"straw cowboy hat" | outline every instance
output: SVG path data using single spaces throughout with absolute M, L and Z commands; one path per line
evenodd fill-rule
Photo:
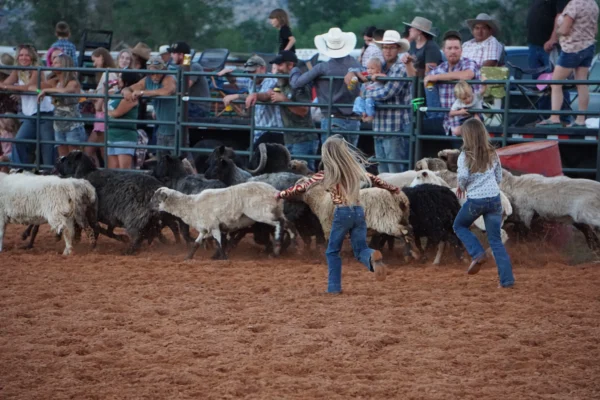
M 151 48 L 143 42 L 139 42 L 131 49 L 131 53 L 139 57 L 145 61 L 148 61 L 151 55 Z
M 397 44 L 400 48 L 401 53 L 408 51 L 410 48 L 410 43 L 407 39 L 402 39 L 399 32 L 392 30 L 388 30 L 384 32 L 383 37 L 381 41 L 373 41 L 380 47 L 385 44 Z
M 432 31 L 432 22 L 426 18 L 416 16 L 411 23 L 402 22 L 406 25 L 414 28 L 420 31 L 428 34 L 434 37 L 436 36 Z
M 342 58 L 350 54 L 353 49 L 355 48 L 357 41 L 356 35 L 351 32 L 342 32 L 339 28 L 335 27 L 330 29 L 327 33 L 315 36 L 314 43 L 318 51 L 322 54 L 331 58 Z
M 14 57 L 7 53 L 3 53 L 0 57 L 0 66 L 14 66 L 15 62 L 15 61 Z M 6 71 L 9 73 L 12 71 Z
M 484 23 L 490 27 L 493 37 L 500 31 L 499 26 L 494 18 L 485 13 L 479 13 L 475 19 L 470 19 L 466 20 L 467 26 L 472 30 L 477 23 Z

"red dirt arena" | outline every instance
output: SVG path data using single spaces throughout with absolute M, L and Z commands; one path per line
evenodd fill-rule
M 600 399 L 600 269 L 583 247 L 579 236 L 559 252 L 535 239 L 519 243 L 511 238 L 508 248 L 514 262 L 515 289 L 497 289 L 497 274 L 492 263 L 487 263 L 478 275 L 465 275 L 466 264 L 458 263 L 448 250 L 441 265 L 408 264 L 384 251 L 388 267 L 387 281 L 379 282 L 345 251 L 343 273 L 344 294 L 337 296 L 325 295 L 327 268 L 323 252 L 302 250 L 269 260 L 249 237 L 230 254 L 230 261 L 210 261 L 211 250 L 199 250 L 194 261 L 184 263 L 185 245 L 152 243 L 135 256 L 121 256 L 125 244 L 101 237 L 94 253 L 85 241 L 75 246 L 74 256 L 62 257 L 63 242 L 56 242 L 47 225 L 41 228 L 34 250 L 20 250 L 22 226 L 9 225 L 4 241 L 5 249 L 0 255 L 0 399 L 335 399 L 361 398 L 386 399 Z

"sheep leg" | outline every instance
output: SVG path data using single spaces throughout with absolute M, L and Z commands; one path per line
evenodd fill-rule
M 211 234 L 217 243 L 217 252 L 215 255 L 216 257 L 217 253 L 220 257 L 218 258 L 212 258 L 216 259 L 221 259 L 226 260 L 227 258 L 224 248 L 224 244 L 222 242 L 222 238 L 221 231 L 217 228 L 211 230 Z
M 95 248 L 97 244 L 97 238 L 95 229 L 93 229 L 93 228 L 89 226 L 85 228 L 84 229 L 85 232 L 89 242 L 92 249 L 96 249 Z
M 21 238 L 23 241 L 27 239 L 31 234 L 32 230 L 36 225 L 28 225 L 28 226 L 24 232 L 22 233 Z
M 181 233 L 184 239 L 187 244 L 194 242 L 194 239 L 191 237 L 189 225 L 185 224 L 183 221 L 179 221 L 179 227 L 181 231 Z
M 197 250 L 201 245 L 205 234 L 206 234 L 206 231 L 199 228 L 195 228 L 198 230 L 199 234 L 197 238 L 191 248 L 186 257 L 186 260 L 190 260 L 193 259 L 194 255 Z
M 3 244 L 3 239 L 5 232 L 5 224 L 4 217 L 0 217 L 0 252 L 2 252 Z
M 75 224 L 74 227 L 74 243 L 79 243 L 81 240 L 81 233 L 82 231 L 81 227 L 77 224 Z
M 433 262 L 433 265 L 439 265 L 441 260 L 441 256 L 442 256 L 445 245 L 445 243 L 446 242 L 442 241 L 438 244 L 438 250 L 435 258 Z
M 70 255 L 72 251 L 73 241 L 75 232 L 74 231 L 74 223 L 72 220 L 68 220 L 63 228 L 62 232 L 62 236 L 65 242 L 65 248 L 63 252 L 63 255 Z
M 275 256 L 279 256 L 281 251 L 282 239 L 282 229 L 285 225 L 285 222 L 283 218 L 279 218 L 275 223 L 274 243 L 273 244 L 273 255 Z
M 573 223 L 573 226 L 583 233 L 585 237 L 588 247 L 593 251 L 597 251 L 600 246 L 600 241 L 594 231 L 589 225 L 581 223 Z
M 138 231 L 140 230 L 134 229 L 136 230 L 132 230 L 128 231 L 129 236 L 131 239 L 131 243 L 127 250 L 125 252 L 126 255 L 133 255 L 141 246 L 142 242 L 144 238 L 142 234 Z
M 27 250 L 34 248 L 33 247 L 34 242 L 39 230 L 39 225 L 29 225 L 25 232 L 22 234 L 22 238 L 28 238 L 25 235 L 28 231 L 30 239 L 28 244 L 20 248 Z

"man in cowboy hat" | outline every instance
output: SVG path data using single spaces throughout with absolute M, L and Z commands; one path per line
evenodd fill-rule
M 168 45 L 161 45 L 158 52 L 161 57 L 167 66 L 168 68 L 171 63 L 171 55 L 169 51 L 170 46 Z
M 301 88 L 311 83 L 316 84 L 318 101 L 325 104 L 329 102 L 347 104 L 352 104 L 360 92 L 357 86 L 351 93 L 342 79 L 332 81 L 332 98 L 330 98 L 330 84 L 328 79 L 318 79 L 322 76 L 345 76 L 351 68 L 360 70 L 361 64 L 349 54 L 355 47 L 357 40 L 356 35 L 351 32 L 342 32 L 339 28 L 335 27 L 330 29 L 327 33 L 315 36 L 314 42 L 319 53 L 330 58 L 327 62 L 319 63 L 310 70 L 302 74 L 299 68 L 295 67 L 292 71 L 290 77 L 290 82 L 293 89 Z M 360 121 L 352 117 L 352 107 L 332 107 L 330 115 L 326 115 L 327 109 L 323 108 L 324 116 L 321 120 L 321 130 L 328 130 L 330 125 L 332 131 L 338 130 L 355 131 L 360 131 Z M 344 134 L 344 139 L 356 146 L 360 135 L 352 135 Z M 323 133 L 320 138 L 323 144 L 328 137 L 329 133 Z
M 460 34 L 456 31 L 447 31 L 443 37 L 443 50 L 447 60 L 430 72 L 424 79 L 425 87 L 431 82 L 435 82 L 435 88 L 439 93 L 439 98 L 441 107 L 450 109 L 455 100 L 454 89 L 454 84 L 442 83 L 446 81 L 469 80 L 480 80 L 480 67 L 475 61 L 466 58 L 462 56 L 463 52 L 461 44 L 462 40 Z M 455 128 L 460 126 L 460 116 L 455 117 L 451 117 L 446 113 L 443 120 L 443 127 L 446 135 L 451 135 Z M 474 85 L 473 90 L 479 92 L 479 85 Z M 454 143 L 459 145 L 459 141 Z
M 409 76 L 418 76 L 422 78 L 431 70 L 439 65 L 442 61 L 440 49 L 438 45 L 433 39 L 436 35 L 432 31 L 432 22 L 425 18 L 416 16 L 411 23 L 403 23 L 409 27 L 408 34 L 408 39 L 411 44 L 409 53 L 402 54 L 401 59 L 406 65 Z M 409 56 L 413 56 L 415 62 L 409 63 Z
M 411 45 L 406 39 L 402 39 L 397 31 L 389 30 L 384 33 L 381 41 L 374 42 L 381 47 L 386 64 L 387 78 L 408 78 L 405 64 L 400 61 L 399 54 L 407 52 Z M 410 81 L 397 81 L 386 81 L 383 86 L 366 90 L 365 97 L 370 98 L 384 105 L 410 105 L 412 93 Z M 373 130 L 377 132 L 404 133 L 409 132 L 411 127 L 411 112 L 407 109 L 376 109 L 375 117 L 373 123 Z M 377 159 L 396 160 L 408 160 L 409 137 L 398 136 L 375 136 L 375 154 Z M 380 163 L 378 167 L 379 173 L 386 172 L 393 173 L 406 171 L 406 165 L 397 163 Z
M 486 66 L 498 66 L 503 50 L 503 45 L 494 37 L 499 33 L 499 28 L 495 20 L 486 13 L 479 13 L 476 18 L 467 20 L 466 23 L 470 29 L 474 38 L 468 41 L 463 44 L 463 57 L 473 60 L 481 67 Z

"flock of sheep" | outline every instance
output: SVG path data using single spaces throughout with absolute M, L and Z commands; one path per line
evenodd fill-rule
M 100 234 L 129 244 L 125 253 L 132 254 L 139 250 L 144 240 L 150 244 L 155 239 L 167 243 L 161 231 L 168 226 L 178 243 L 182 237 L 190 245 L 187 259 L 192 258 L 205 239 L 204 246 L 216 242 L 217 249 L 212 258 L 224 259 L 247 233 L 253 233 L 254 241 L 274 256 L 297 244 L 298 235 L 309 249 L 314 239 L 317 246 L 324 246 L 331 230 L 334 208 L 329 195 L 321 184 L 314 184 L 298 198 L 287 200 L 276 199 L 276 193 L 306 179 L 312 173 L 305 162 L 293 160 L 285 147 L 277 144 L 260 144 L 247 165 L 231 148 L 220 146 L 196 163 L 198 174 L 187 160 L 167 155 L 156 161 L 151 170 L 140 173 L 96 168 L 92 160 L 82 152 L 73 152 L 57 161 L 54 175 L 37 175 L 19 170 L 6 174 L 0 173 L 0 252 L 6 226 L 10 223 L 29 225 L 21 237 L 25 240 L 30 236 L 28 247 L 32 248 L 39 224 L 47 224 L 65 243 L 64 255 L 70 254 L 74 243 L 85 231 L 93 249 Z M 382 248 L 386 243 L 392 252 L 395 238 L 400 240 L 405 260 L 425 258 L 420 239 L 427 238 L 427 246 L 438 246 L 434 264 L 439 264 L 446 244 L 452 246 L 458 260 L 464 257 L 464 248 L 453 231 L 453 222 L 464 200 L 456 197 L 456 163 L 459 153 L 455 150 L 443 150 L 436 157 L 419 160 L 414 170 L 395 174 L 379 174 L 380 178 L 402 189 L 397 195 L 378 188 L 361 188 L 360 201 L 365 210 L 366 223 L 371 233 L 371 247 Z M 600 183 L 592 180 L 557 177 L 549 178 L 534 174 L 515 175 L 504 169 L 501 185 L 504 222 L 516 224 L 526 231 L 534 218 L 572 224 L 584 234 L 589 247 L 594 251 L 600 247 L 597 233 L 600 228 Z M 472 229 L 486 230 L 481 218 L 473 224 Z M 116 227 L 123 227 L 127 235 L 113 233 Z M 189 227 L 199 232 L 194 239 Z M 509 238 L 502 230 L 503 242 Z

